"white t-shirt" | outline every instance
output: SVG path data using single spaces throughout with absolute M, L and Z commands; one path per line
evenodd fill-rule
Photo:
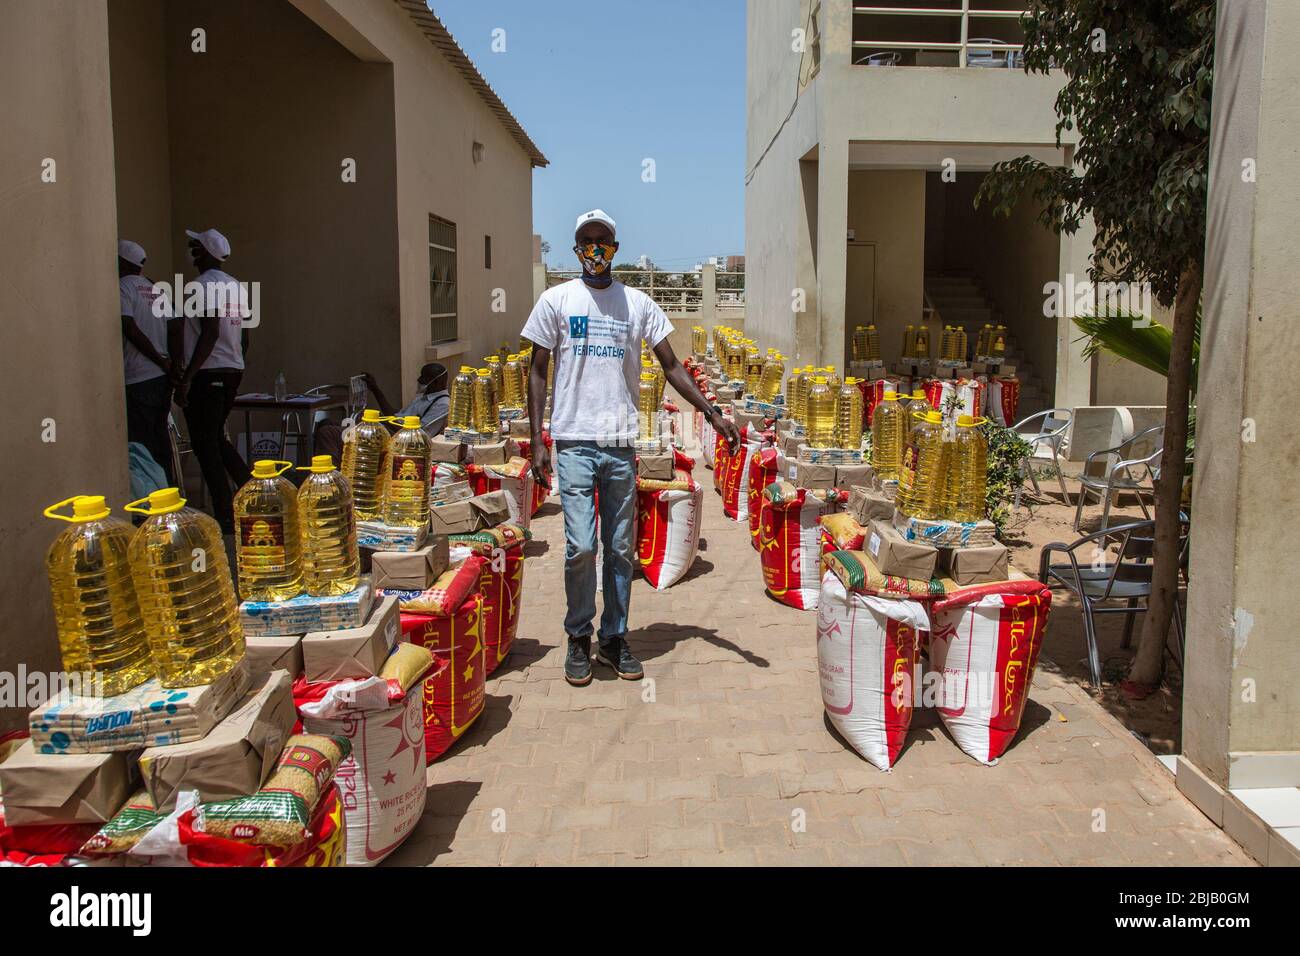
M 521 334 L 539 346 L 551 350 L 555 365 L 550 429 L 556 440 L 586 441 L 630 445 L 637 436 L 637 397 L 640 371 L 640 343 L 644 339 L 652 348 L 672 332 L 672 326 L 662 310 L 648 295 L 614 280 L 607 289 L 594 289 L 578 278 L 545 290 L 531 313 Z
M 205 299 L 201 312 L 218 317 L 218 337 L 208 357 L 201 365 L 201 369 L 245 369 L 241 337 L 244 319 L 252 316 L 244 288 L 231 276 L 218 269 L 211 269 L 199 275 L 194 281 L 203 287 Z M 185 362 L 189 363 L 201 330 L 200 316 L 189 314 L 193 310 L 187 301 L 185 324 Z
M 169 302 L 165 295 L 154 294 L 152 281 L 141 275 L 119 276 L 120 315 L 132 317 L 136 325 L 164 359 L 168 357 L 166 326 L 172 315 Z M 126 384 L 133 384 L 161 377 L 167 374 L 123 335 L 123 359 Z

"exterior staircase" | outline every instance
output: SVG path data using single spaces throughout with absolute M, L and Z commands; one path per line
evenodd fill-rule
M 1009 324 L 985 291 L 979 278 L 969 273 L 945 272 L 925 275 L 924 286 L 927 305 L 935 310 L 939 324 L 964 327 L 973 350 L 979 332 L 985 324 Z M 1018 414 L 1020 419 L 1052 407 L 1052 390 L 1026 358 L 1009 328 L 1006 343 L 1006 361 L 1016 367 L 1021 386 Z M 938 349 L 937 331 L 932 346 Z

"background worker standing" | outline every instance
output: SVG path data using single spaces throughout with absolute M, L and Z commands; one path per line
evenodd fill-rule
M 737 428 L 717 407 L 709 405 L 666 341 L 673 328 L 661 309 L 648 295 L 613 279 L 611 269 L 617 246 L 614 220 L 599 208 L 577 217 L 574 251 L 582 265 L 583 276 L 546 290 L 536 304 L 521 334 L 535 344 L 527 388 L 535 479 L 549 487 L 550 454 L 542 439 L 549 363 L 555 360 L 550 433 L 555 442 L 555 458 L 565 525 L 566 652 L 565 679 L 578 687 L 591 682 L 591 640 L 595 611 L 597 503 L 599 499 L 599 531 L 604 553 L 602 594 L 604 603 L 595 658 L 625 680 L 641 679 L 644 670 L 627 645 L 626 635 L 635 546 L 633 537 L 636 497 L 637 394 L 642 339 L 649 343 L 674 388 L 684 400 L 704 412 L 715 429 L 735 448 L 740 440 Z
M 177 379 L 169 354 L 169 331 L 175 339 L 172 309 L 167 299 L 155 291 L 153 282 L 142 274 L 146 253 L 140 245 L 129 240 L 118 240 L 120 310 L 122 330 L 128 441 L 144 446 L 172 483 L 176 482 L 168 423 L 174 384 Z

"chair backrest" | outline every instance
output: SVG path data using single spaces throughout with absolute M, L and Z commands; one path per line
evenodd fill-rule
M 1157 424 L 1137 433 L 1117 446 L 1116 451 L 1121 459 L 1149 458 L 1153 452 L 1159 452 L 1163 446 L 1164 424 Z

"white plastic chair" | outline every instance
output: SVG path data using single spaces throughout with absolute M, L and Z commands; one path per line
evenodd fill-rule
M 1130 492 L 1135 495 L 1145 517 L 1151 519 L 1151 514 L 1144 499 L 1144 494 L 1154 494 L 1154 482 L 1159 476 L 1164 428 L 1163 424 L 1150 427 L 1114 447 L 1097 451 L 1087 457 L 1080 479 L 1081 485 L 1073 528 L 1080 531 L 1084 507 L 1090 494 L 1097 494 L 1103 504 L 1101 528 L 1107 528 L 1112 503 L 1120 492 Z M 1096 460 L 1102 461 L 1100 470 L 1093 467 Z
M 1016 491 L 1013 508 L 1019 509 L 1025 480 L 1029 479 L 1036 495 L 1042 494 L 1035 472 L 1035 463 L 1051 461 L 1066 506 L 1072 502 L 1064 482 L 1059 453 L 1071 421 L 1071 409 L 1055 408 L 1032 415 L 1015 424 L 1012 429 L 1031 445 L 1031 451 L 1020 462 L 1022 481 Z

